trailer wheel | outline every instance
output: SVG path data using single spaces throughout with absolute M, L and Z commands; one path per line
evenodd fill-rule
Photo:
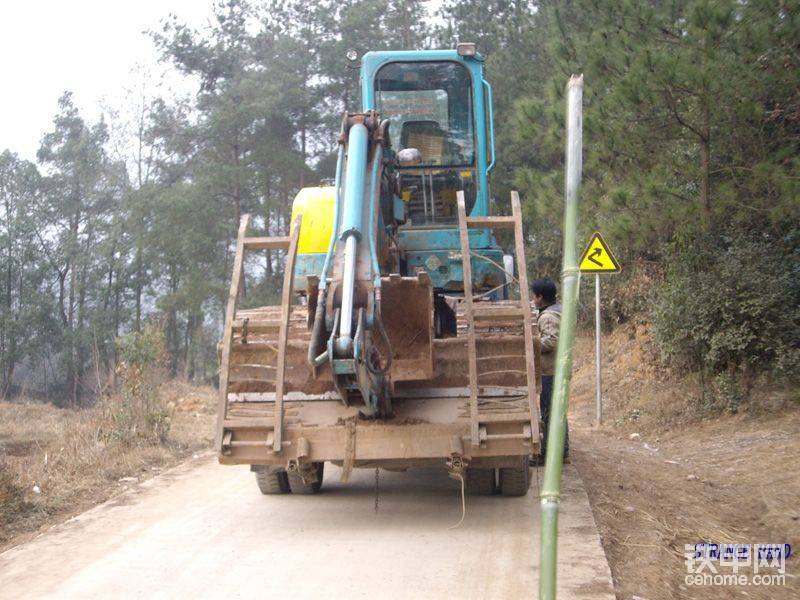
M 467 495 L 490 495 L 494 494 L 496 490 L 495 479 L 495 469 L 467 468 L 465 476 L 465 490 Z
M 255 471 L 257 484 L 262 494 L 267 495 L 289 493 L 289 483 L 287 473 L 281 469 L 273 467 L 261 467 Z
M 503 496 L 514 497 L 525 496 L 530 486 L 530 468 L 526 465 L 522 467 L 509 467 L 500 469 L 500 490 Z
M 300 475 L 296 472 L 288 473 L 288 484 L 290 489 L 293 494 L 309 495 L 318 493 L 320 491 L 322 484 L 324 468 L 324 462 L 317 462 L 312 464 L 316 471 L 317 479 L 312 483 L 305 483 Z

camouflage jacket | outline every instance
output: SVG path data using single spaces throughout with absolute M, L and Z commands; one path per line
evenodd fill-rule
M 541 310 L 538 315 L 537 319 L 537 323 L 540 335 L 541 347 L 541 375 L 550 376 L 554 375 L 554 368 L 555 358 L 558 341 L 561 315 L 561 303 L 555 303 Z

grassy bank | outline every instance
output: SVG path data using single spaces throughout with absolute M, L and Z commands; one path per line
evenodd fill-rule
M 23 401 L 0 403 L 0 548 L 7 547 L 38 531 L 103 501 L 129 486 L 149 477 L 210 445 L 213 434 L 213 389 L 192 387 L 179 382 L 166 382 L 158 388 L 159 435 L 141 435 L 130 423 L 121 398 L 111 398 L 90 409 L 58 408 L 47 402 Z

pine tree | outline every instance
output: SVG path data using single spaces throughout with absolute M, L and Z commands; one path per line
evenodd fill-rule
M 35 199 L 40 187 L 40 176 L 35 165 L 6 150 L 0 156 L 0 266 L 0 373 L 0 398 L 6 399 L 12 391 L 16 367 L 25 360 L 36 361 L 47 351 L 47 338 L 52 326 L 49 316 L 52 305 L 46 280 L 45 257 L 41 255 L 37 240 L 45 224 L 38 219 L 41 215 L 35 209 Z
M 54 130 L 44 136 L 37 156 L 48 174 L 44 180 L 41 214 L 47 225 L 40 238 L 42 250 L 46 255 L 58 289 L 58 312 L 61 322 L 67 396 L 72 404 L 79 404 L 83 393 L 82 380 L 89 358 L 92 341 L 90 326 L 93 296 L 97 286 L 96 252 L 107 231 L 105 227 L 116 208 L 118 199 L 104 147 L 108 130 L 103 122 L 88 126 L 74 105 L 70 93 L 65 93 L 59 101 L 59 114 L 54 118 Z

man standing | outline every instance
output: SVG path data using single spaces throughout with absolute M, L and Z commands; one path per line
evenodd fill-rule
M 544 432 L 541 457 L 545 457 L 550 411 L 553 391 L 554 365 L 559 336 L 561 313 L 561 304 L 556 302 L 556 285 L 550 278 L 542 278 L 534 281 L 531 286 L 532 295 L 534 304 L 539 311 L 537 322 L 540 335 L 541 347 L 541 380 L 540 409 L 544 426 Z M 569 446 L 568 429 L 565 433 L 564 458 L 568 457 Z

